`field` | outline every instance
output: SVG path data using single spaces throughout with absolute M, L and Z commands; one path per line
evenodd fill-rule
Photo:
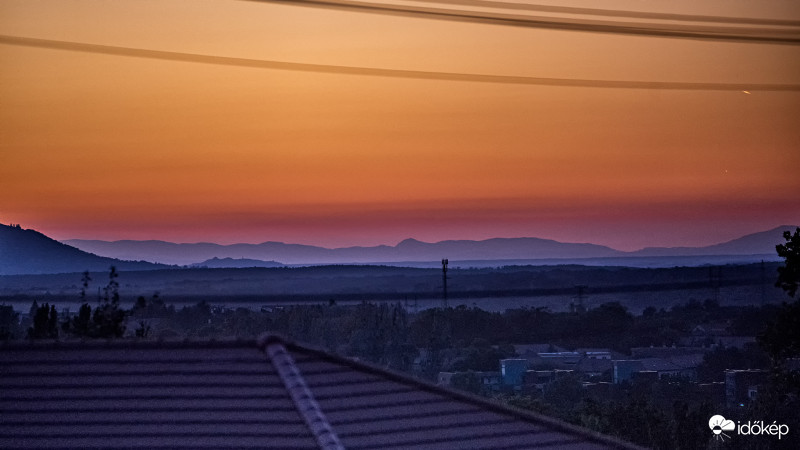
M 665 308 L 691 300 L 715 299 L 725 306 L 757 305 L 783 302 L 785 294 L 773 285 L 777 263 L 663 268 L 594 267 L 574 265 L 554 266 L 510 266 L 498 268 L 455 268 L 448 271 L 448 306 L 464 305 L 499 312 L 509 308 L 528 307 L 545 307 L 554 312 L 569 310 L 570 306 L 581 302 L 588 308 L 616 300 L 636 315 L 648 307 Z M 444 305 L 442 273 L 439 269 L 378 266 L 316 266 L 311 267 L 227 269 L 180 269 L 121 272 L 119 279 L 122 305 L 131 306 L 139 296 L 149 298 L 156 294 L 166 302 L 177 306 L 197 304 L 200 300 L 218 306 L 258 308 L 295 304 L 382 302 L 401 303 L 409 312 Z M 58 308 L 78 309 L 81 273 L 68 274 L 0 276 L 0 303 L 9 304 L 19 311 L 26 311 L 33 300 L 55 304 Z M 107 282 L 107 273 L 92 273 L 87 297 L 91 300 Z

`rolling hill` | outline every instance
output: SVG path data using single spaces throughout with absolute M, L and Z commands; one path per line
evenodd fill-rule
M 112 258 L 98 256 L 59 242 L 48 237 L 34 230 L 23 229 L 19 226 L 12 226 L 0 224 L 0 275 L 63 273 L 90 271 L 107 271 L 112 265 L 121 270 L 147 270 L 165 268 L 169 266 L 154 264 L 143 261 L 123 261 Z
M 215 257 L 205 261 L 191 265 L 191 267 L 204 268 L 266 268 L 285 267 L 285 265 L 274 261 L 266 261 L 253 259 L 239 258 L 219 258 Z
M 64 242 L 88 252 L 121 259 L 140 260 L 182 265 L 193 265 L 216 258 L 248 259 L 266 261 L 277 261 L 284 264 L 364 264 L 436 261 L 445 258 L 455 261 L 524 261 L 614 259 L 613 264 L 619 264 L 619 258 L 653 258 L 740 255 L 754 255 L 736 263 L 757 261 L 763 259 L 772 260 L 776 258 L 775 245 L 782 242 L 783 230 L 794 230 L 795 226 L 782 226 L 771 230 L 752 234 L 727 242 L 703 247 L 647 248 L 632 252 L 623 252 L 601 245 L 578 243 L 568 243 L 536 238 L 498 238 L 478 241 L 466 240 L 452 240 L 430 243 L 407 239 L 394 246 L 352 247 L 331 249 L 306 245 L 266 242 L 259 244 L 243 244 L 223 245 L 208 243 L 181 244 L 161 241 L 123 241 L 69 240 Z M 725 263 L 724 259 L 713 263 Z
M 689 256 L 712 255 L 776 255 L 775 245 L 783 243 L 782 235 L 784 231 L 794 232 L 797 226 L 784 225 L 770 230 L 749 234 L 733 240 L 713 245 L 700 247 L 649 247 L 630 253 L 631 256 Z
M 782 231 L 793 231 L 795 226 L 782 226 L 771 230 L 747 235 L 730 241 L 704 247 L 646 248 L 632 252 L 624 252 L 600 245 L 577 243 L 568 243 L 536 238 L 498 238 L 479 241 L 463 240 L 452 240 L 430 243 L 407 239 L 394 246 L 352 247 L 331 249 L 306 245 L 266 242 L 259 244 L 243 244 L 223 245 L 208 243 L 181 244 L 161 241 L 119 241 L 71 240 L 58 242 L 36 231 L 0 224 L 0 275 L 26 274 L 65 273 L 88 271 L 106 271 L 112 264 L 120 270 L 153 270 L 179 265 L 214 268 L 233 267 L 278 267 L 284 264 L 368 264 L 437 261 L 445 257 L 453 261 L 502 261 L 506 264 L 532 264 L 534 260 L 541 264 L 559 264 L 559 260 L 582 264 L 579 260 L 594 259 L 612 265 L 625 265 L 621 260 L 628 259 L 695 257 L 715 255 L 752 255 L 749 259 L 735 262 L 740 263 L 752 262 L 763 259 L 776 260 L 775 245 L 782 242 Z M 676 265 L 687 264 L 676 261 Z
M 481 241 L 457 240 L 427 243 L 411 239 L 404 240 L 395 246 L 353 247 L 330 249 L 306 245 L 266 242 L 259 244 L 244 244 L 222 245 L 207 243 L 181 244 L 159 241 L 100 241 L 70 240 L 64 242 L 90 252 L 125 259 L 139 259 L 173 264 L 188 265 L 214 258 L 241 258 L 278 261 L 285 264 L 325 264 L 380 263 L 414 261 L 435 261 L 445 258 L 456 260 L 507 260 L 537 258 L 595 258 L 621 256 L 622 252 L 600 245 L 563 243 L 551 240 L 532 238 L 498 238 Z

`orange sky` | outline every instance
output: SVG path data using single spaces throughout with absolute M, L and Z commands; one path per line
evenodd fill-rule
M 800 224 L 800 92 L 647 90 L 530 86 L 341 75 L 234 67 L 94 54 L 0 44 L 0 222 L 32 227 L 56 238 L 153 239 L 230 243 L 274 240 L 331 246 L 393 244 L 407 237 L 429 240 L 530 236 L 599 243 L 630 251 L 647 245 L 697 245 L 714 243 L 784 224 Z M 239 1 L 23 1 L 0 2 L 0 34 L 7 35 L 219 56 L 366 67 L 561 78 L 720 83 L 800 83 L 800 46 L 717 42 L 541 30 L 408 18 Z M 715 2 L 614 2 L 620 10 L 659 6 L 659 12 L 800 19 L 800 10 L 792 2 L 730 0 Z

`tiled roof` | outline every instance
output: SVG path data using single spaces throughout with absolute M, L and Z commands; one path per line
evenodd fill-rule
M 222 447 L 300 449 L 364 449 L 571 448 L 575 449 L 634 448 L 628 444 L 551 419 L 429 384 L 415 379 L 269 336 L 258 341 L 161 343 L 141 342 L 18 344 L 0 346 L 0 448 L 217 448 Z
M 613 364 L 612 360 L 608 359 L 599 359 L 595 358 L 583 357 L 578 363 L 575 368 L 581 372 L 590 372 L 588 373 L 604 372 L 613 369 Z

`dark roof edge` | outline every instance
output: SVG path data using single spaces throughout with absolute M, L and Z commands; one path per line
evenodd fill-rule
M 491 411 L 507 415 L 529 422 L 544 424 L 565 432 L 579 435 L 590 441 L 598 442 L 620 448 L 641 450 L 645 448 L 611 436 L 606 435 L 531 411 L 495 402 L 479 396 L 434 385 L 401 373 L 329 353 L 321 349 L 295 343 L 279 335 L 267 333 L 258 338 L 258 345 L 263 349 L 273 343 L 279 343 L 292 351 L 309 354 L 322 359 L 386 378 L 394 381 L 412 386 L 417 389 L 442 395 L 458 401 L 466 402 Z

